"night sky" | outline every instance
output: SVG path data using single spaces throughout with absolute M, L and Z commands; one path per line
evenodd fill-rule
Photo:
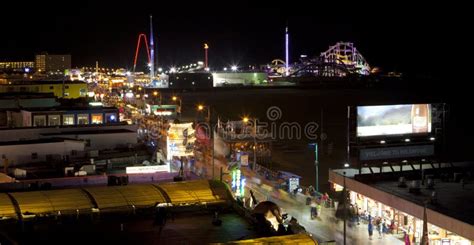
M 244 65 L 269 63 L 273 58 L 284 58 L 284 28 L 287 21 L 290 29 L 291 59 L 296 59 L 300 54 L 317 55 L 338 41 L 352 41 L 372 66 L 380 67 L 385 71 L 396 71 L 432 75 L 444 70 L 439 61 L 449 59 L 451 43 L 458 35 L 460 28 L 451 17 L 445 15 L 450 11 L 442 6 L 429 7 L 389 6 L 380 6 L 379 10 L 366 9 L 362 11 L 350 8 L 297 4 L 282 9 L 281 4 L 272 4 L 255 6 L 236 2 L 234 7 L 231 3 L 216 2 L 212 7 L 204 7 L 214 3 L 194 5 L 190 7 L 183 3 L 172 6 L 160 5 L 160 1 L 154 1 L 150 4 L 137 1 L 127 4 L 112 2 L 96 4 L 86 1 L 74 3 L 37 3 L 11 7 L 12 10 L 1 14 L 0 60 L 33 60 L 34 54 L 41 51 L 52 53 L 71 53 L 74 67 L 93 66 L 97 59 L 102 66 L 131 68 L 138 34 L 145 31 L 148 35 L 149 14 L 153 14 L 159 66 L 167 68 L 173 65 L 187 64 L 203 59 L 203 43 L 207 42 L 210 46 L 209 54 L 211 67 L 220 68 L 234 64 Z M 138 61 L 142 67 L 147 62 L 143 51 Z

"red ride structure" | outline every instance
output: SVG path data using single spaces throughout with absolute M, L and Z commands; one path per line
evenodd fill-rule
M 135 70 L 137 62 L 138 55 L 140 47 L 140 45 L 141 41 L 143 37 L 143 39 L 145 43 L 146 51 L 148 58 L 148 64 L 150 64 L 151 60 L 150 54 L 150 50 L 148 44 L 146 34 L 142 33 L 140 35 L 139 33 L 136 49 L 134 60 L 133 72 L 135 72 Z

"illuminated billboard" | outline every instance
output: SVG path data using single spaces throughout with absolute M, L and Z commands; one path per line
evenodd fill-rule
M 403 105 L 393 105 L 371 106 L 357 106 L 357 136 L 360 137 L 372 136 L 393 135 L 427 133 L 431 132 L 431 104 L 405 104 Z

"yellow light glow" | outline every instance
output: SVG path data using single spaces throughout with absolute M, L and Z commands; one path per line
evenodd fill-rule
M 198 110 L 201 111 L 205 108 L 204 107 L 203 105 L 198 105 Z
M 172 98 L 173 101 L 176 101 L 177 99 L 176 95 L 175 97 L 174 95 Z
M 155 90 L 153 93 L 154 96 L 157 96 L 158 94 L 157 90 L 156 92 Z
M 244 117 L 243 120 L 244 123 L 246 123 L 250 120 L 249 119 L 248 117 Z

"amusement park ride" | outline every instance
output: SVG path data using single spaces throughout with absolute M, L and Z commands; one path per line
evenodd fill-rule
M 304 56 L 297 62 L 295 62 L 289 66 L 286 65 L 286 62 L 280 59 L 276 59 L 271 62 L 269 76 L 273 78 L 283 77 L 343 77 L 351 75 L 369 75 L 371 71 L 371 68 L 363 56 L 357 50 L 353 43 L 347 42 L 339 42 L 334 45 L 329 47 L 327 51 L 321 53 L 321 55 L 313 58 L 308 58 Z

